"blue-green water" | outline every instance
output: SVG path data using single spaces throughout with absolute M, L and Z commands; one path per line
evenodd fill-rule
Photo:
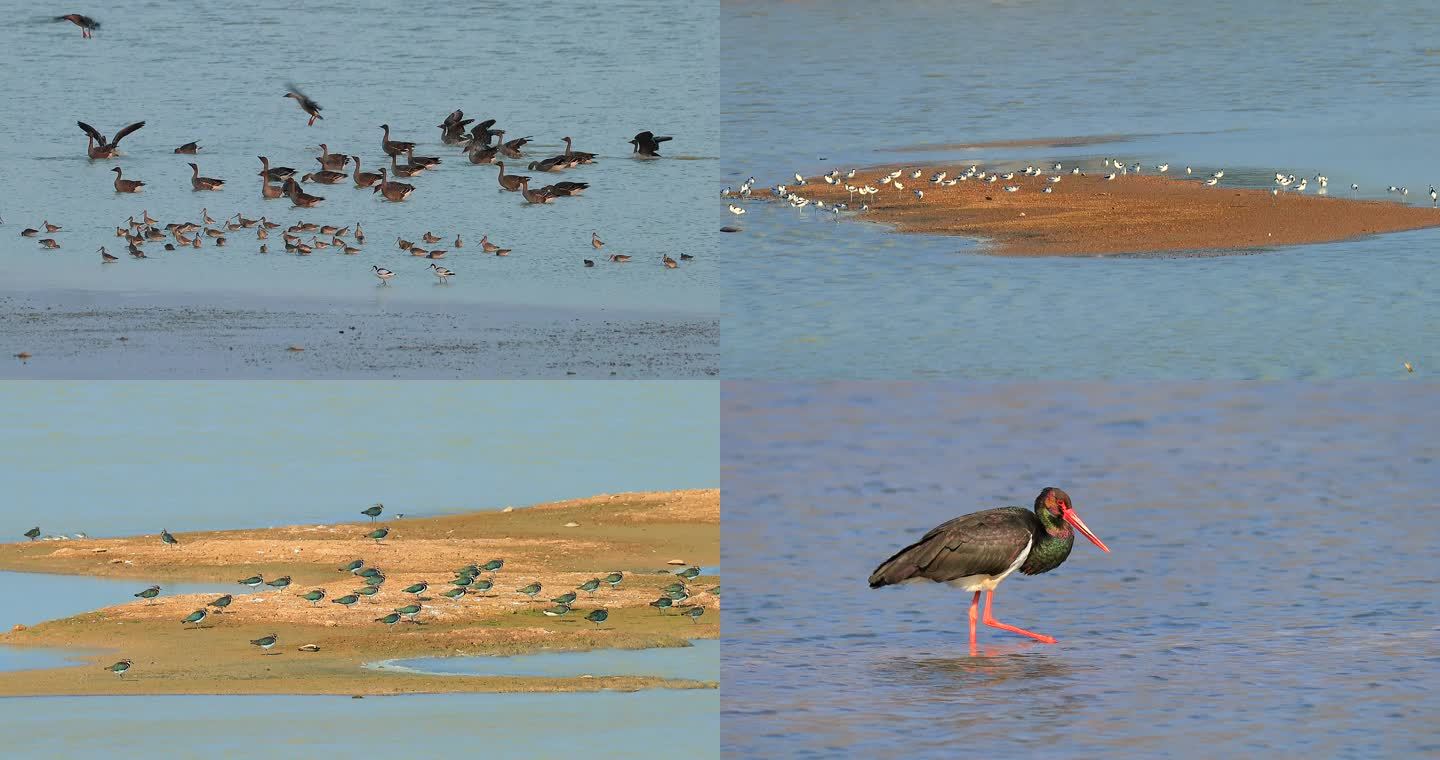
M 627 491 L 718 487 L 718 383 L 711 381 L 487 381 L 467 383 L 172 382 L 63 384 L 8 382 L 0 385 L 6 408 L 6 434 L 0 438 L 6 496 L 3 534 L 17 540 L 33 525 L 48 534 L 84 532 L 94 536 L 363 520 L 358 511 L 380 501 L 388 514 L 429 515 Z
M 892 382 L 824 384 L 726 383 L 724 390 L 725 563 L 730 570 L 722 659 L 724 752 L 733 757 L 1294 757 L 1357 758 L 1434 756 L 1439 750 L 1440 605 L 1434 592 L 1435 495 L 1440 488 L 1440 388 L 1352 383 L 961 384 Z M 977 658 L 968 653 L 967 593 L 931 582 L 871 591 L 866 576 L 886 558 L 949 518 L 1001 505 L 1031 505 L 1042 486 L 1066 488 L 1083 520 L 1112 550 L 1106 555 L 1081 538 L 1064 564 L 1045 575 L 1008 577 L 995 597 L 994 614 L 1002 622 L 1054 636 L 1050 646 L 981 625 Z
M 1335 195 L 1358 183 L 1364 198 L 1389 198 L 1388 185 L 1408 185 L 1410 203 L 1429 203 L 1426 186 L 1440 181 L 1440 166 L 1426 126 L 1440 120 L 1440 102 L 1420 95 L 1440 85 L 1440 9 L 1426 3 L 1159 3 L 1099 6 L 1051 1 L 970 5 L 916 1 L 885 6 L 846 0 L 830 3 L 727 2 L 722 12 L 724 184 L 734 187 L 753 174 L 761 184 L 839 167 L 932 160 L 1034 163 L 1120 157 L 1132 162 L 1251 172 L 1325 173 Z M 1440 364 L 1439 230 L 1217 258 L 1001 259 L 980 255 L 968 239 L 889 234 L 873 225 L 832 222 L 814 211 L 754 202 L 737 222 L 715 198 L 718 216 L 746 229 L 724 240 L 735 253 L 724 282 L 723 365 L 728 378 L 1299 378 L 1399 376 L 1407 359 L 1421 371 Z M 939 151 L 922 146 L 1077 135 L 1140 135 L 1132 139 L 1082 148 Z

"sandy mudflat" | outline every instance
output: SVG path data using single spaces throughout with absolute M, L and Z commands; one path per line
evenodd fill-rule
M 179 546 L 164 546 L 156 536 L 0 545 L 0 570 L 213 582 L 235 598 L 223 614 L 211 614 L 197 630 L 178 621 L 219 595 L 161 596 L 151 604 L 139 599 L 0 635 L 0 644 L 88 650 L 77 667 L 0 673 L 0 695 L 205 693 L 370 694 L 471 691 L 540 691 L 714 687 L 713 683 L 643 677 L 546 678 L 425 675 L 363 668 L 363 664 L 387 659 L 457 655 L 510 655 L 547 651 L 685 646 L 688 639 L 718 637 L 720 616 L 717 576 L 703 576 L 690 583 L 692 603 L 707 608 L 699 623 L 647 606 L 674 578 L 671 558 L 705 566 L 719 562 L 719 494 L 717 490 L 607 495 L 518 509 L 377 522 L 393 530 L 382 546 L 363 538 L 369 523 L 291 526 L 271 529 L 178 534 Z M 545 586 L 538 599 L 547 600 L 616 569 L 627 574 L 620 588 L 579 595 L 570 614 L 552 619 L 539 612 L 550 603 L 529 602 L 514 590 L 536 580 Z M 490 593 L 454 601 L 440 596 L 457 567 L 494 558 L 506 559 Z M 349 609 L 330 601 L 363 584 L 337 567 L 361 558 L 383 570 L 388 579 L 374 603 L 363 600 Z M 421 580 L 429 582 L 418 624 L 384 625 L 373 620 L 415 599 L 402 589 Z M 255 593 L 234 582 L 253 574 L 294 577 L 289 589 Z M 272 632 L 281 639 L 268 656 L 247 642 Z M 119 679 L 102 668 L 123 657 L 135 661 L 130 673 Z M 611 617 L 600 628 L 582 619 L 587 611 L 607 607 Z M 299 596 L 312 588 L 325 588 L 328 597 L 314 607 Z M 299 652 L 299 645 L 319 644 L 319 653 Z
M 899 232 L 956 235 L 985 239 L 987 252 L 1003 255 L 1078 256 L 1212 250 L 1232 250 L 1335 241 L 1375 234 L 1440 226 L 1440 210 L 1385 201 L 1364 201 L 1335 197 L 1350 190 L 1330 187 L 1335 195 L 1327 196 L 1227 187 L 1235 172 L 1216 187 L 1206 187 L 1198 177 L 1183 181 L 1173 175 L 1129 174 L 1107 182 L 1100 172 L 1088 171 L 1086 177 L 1064 173 L 1060 182 L 1050 185 L 1047 173 L 988 183 L 971 179 L 946 188 L 927 181 L 937 171 L 948 171 L 952 178 L 963 172 L 972 161 L 921 167 L 921 179 L 911 179 L 912 164 L 901 178 L 903 189 L 879 185 L 879 179 L 899 165 L 859 171 L 849 184 L 879 186 L 881 191 L 868 197 L 852 196 L 844 189 L 845 179 L 831 186 L 814 176 L 801 188 L 784 183 L 799 195 L 830 204 L 843 201 L 855 209 L 868 202 L 870 209 L 855 218 L 890 224 Z M 1005 192 L 1005 185 L 1019 185 L 1018 192 Z M 917 200 L 911 191 L 922 190 L 925 198 Z M 1053 193 L 1041 192 L 1049 184 Z

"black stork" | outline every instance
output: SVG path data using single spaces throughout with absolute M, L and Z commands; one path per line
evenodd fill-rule
M 952 519 L 929 531 L 922 539 L 898 552 L 879 566 L 868 579 L 871 588 L 922 580 L 944 583 L 975 593 L 969 610 L 970 647 L 973 655 L 976 649 L 976 619 L 981 591 L 989 591 L 982 616 L 985 625 L 1020 634 L 1046 644 L 1056 643 L 1056 639 L 999 622 L 990 613 L 996 586 L 1015 570 L 1031 576 L 1054 569 L 1067 560 L 1074 543 L 1076 529 L 1103 551 L 1110 552 L 1107 546 L 1092 533 L 1074 510 L 1069 495 L 1059 488 L 1047 487 L 1036 497 L 1033 512 L 1017 505 L 987 510 Z

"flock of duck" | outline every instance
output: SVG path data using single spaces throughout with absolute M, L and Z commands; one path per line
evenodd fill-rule
M 437 169 L 443 162 L 441 157 L 416 155 L 416 142 L 393 139 L 389 124 L 381 124 L 380 149 L 390 162 L 376 171 L 363 171 L 361 156 L 331 151 L 328 143 L 319 143 L 318 169 L 302 172 L 288 166 L 272 166 L 268 156 L 258 156 L 261 199 L 268 200 L 289 199 L 294 208 L 311 209 L 326 200 L 306 190 L 305 185 L 348 183 L 395 203 L 407 201 L 417 186 L 391 178 L 411 179 Z M 505 159 L 524 160 L 531 135 L 505 140 L 506 130 L 497 128 L 495 118 L 477 122 L 455 109 L 438 126 L 442 144 L 459 147 L 470 163 L 496 166 L 500 190 L 518 194 L 525 204 L 542 205 L 583 194 L 590 186 L 588 182 L 557 181 L 532 189 L 532 176 L 507 173 Z M 145 258 L 144 245 L 164 241 L 167 252 L 182 247 L 200 248 L 202 238 L 211 238 L 218 247 L 227 244 L 226 234 L 256 227 L 261 242 L 279 225 L 264 216 L 251 220 L 238 213 L 226 219 L 222 228 L 202 209 L 200 222 L 175 221 L 160 229 L 144 210 L 139 221 L 132 216 L 115 233 L 126 240 L 128 254 L 135 259 Z M 353 240 L 346 240 L 349 226 L 298 223 L 284 230 L 285 251 L 303 256 L 328 246 L 344 254 L 359 254 L 365 239 L 357 221 Z M 144 127 L 145 121 L 130 123 L 110 137 L 84 121 L 76 123 L 87 139 L 86 152 L 91 161 L 120 159 L 120 142 Z M 552 174 L 597 162 L 598 154 L 574 150 L 572 137 L 566 135 L 564 152 L 528 161 L 530 172 Z M 662 144 L 674 138 L 643 130 L 629 141 L 633 157 L 658 160 Z M 201 175 L 200 164 L 191 161 L 189 183 L 194 192 L 216 192 L 226 189 L 226 179 Z M 114 166 L 112 185 L 115 193 L 141 194 L 147 182 L 126 175 L 122 166 Z M 322 118 L 320 105 L 291 84 L 284 97 L 296 100 L 311 125 Z M 441 258 L 447 251 L 415 247 L 402 238 L 397 239 L 401 251 L 431 259 Z M 26 228 L 20 235 L 28 237 L 57 233 L 63 228 L 45 220 L 40 229 Z M 99 25 L 90 18 L 68 16 L 56 18 L 80 25 L 86 36 Z M 456 272 L 433 262 L 428 267 L 443 285 Z M 198 140 L 174 148 L 173 154 L 198 155 L 202 150 Z M 375 264 L 371 269 L 384 285 L 397 275 L 393 270 Z M 482 250 L 503 257 L 512 251 L 482 239 Z M 47 236 L 37 241 L 44 249 L 61 249 L 58 239 Z M 677 269 L 680 262 L 665 253 L 658 258 L 666 269 Z M 630 255 L 610 253 L 603 259 L 615 264 L 631 261 Z M 120 259 L 103 247 L 98 250 L 102 263 L 114 263 Z M 594 232 L 589 240 L 594 250 L 603 253 L 604 244 Z M 595 259 L 584 258 L 583 267 L 595 267 Z M 463 248 L 463 240 L 457 234 L 453 248 Z M 680 261 L 694 259 L 691 254 L 681 254 Z M 268 253 L 268 245 L 262 242 L 259 252 Z M 425 243 L 437 243 L 426 232 Z M 313 232 L 308 242 L 300 236 Z
M 448 589 L 439 594 L 456 604 L 467 595 L 485 599 L 494 590 L 496 578 L 506 562 L 502 557 L 481 564 L 472 563 L 457 569 Z M 685 603 L 691 596 L 688 584 L 701 575 L 701 567 L 692 565 L 673 573 L 676 580 L 663 588 L 659 596 L 649 604 L 663 615 L 667 609 L 678 609 L 694 623 L 705 614 L 705 607 Z M 361 586 L 329 601 L 349 609 L 363 600 L 373 604 L 386 581 L 384 571 L 362 559 L 355 559 L 336 570 L 352 575 Z M 541 611 L 546 617 L 563 617 L 575 610 L 579 590 L 593 598 L 596 592 L 618 588 L 625 579 L 624 573 L 619 571 L 587 580 L 575 588 L 549 600 L 551 605 Z M 400 590 L 399 594 L 408 595 L 409 602 L 372 621 L 389 627 L 403 621 L 422 625 L 417 618 L 426 609 L 424 603 L 431 600 L 423 595 L 431 588 L 427 581 L 420 581 Z M 182 625 L 198 628 L 213 614 L 220 615 L 234 602 L 233 594 L 223 594 L 180 619 Z M 282 592 L 293 584 L 289 575 L 267 580 L 259 573 L 236 582 L 253 590 L 264 586 Z M 513 591 L 533 603 L 545 588 L 536 580 Z M 597 606 L 584 614 L 583 619 L 599 627 L 609 619 L 609 609 Z M 329 596 L 326 588 L 313 588 L 298 597 L 316 607 Z M 361 536 L 379 545 L 390 536 L 391 529 L 381 526 Z M 268 652 L 279 640 L 278 634 L 272 633 L 248 643 Z M 162 586 L 152 585 L 132 595 L 150 603 L 162 593 Z M 133 660 L 123 659 L 106 668 L 120 677 L 132 667 Z M 165 546 L 176 546 L 181 542 L 167 529 L 161 529 L 160 540 Z M 360 512 L 373 521 L 383 513 L 384 504 L 376 504 Z M 41 538 L 41 529 L 37 525 L 23 534 L 30 542 Z M 318 652 L 319 645 L 305 643 L 298 651 Z M 65 537 L 46 536 L 44 540 L 58 540 Z
M 858 197 L 861 203 L 857 210 L 861 212 L 870 210 L 865 199 L 887 188 L 903 193 L 910 183 L 909 193 L 917 203 L 924 200 L 926 191 L 921 183 L 926 170 L 904 168 L 896 169 L 870 179 L 857 179 L 857 169 L 845 171 L 837 168 L 819 177 L 827 185 L 838 186 L 847 192 L 850 202 L 826 204 L 823 200 L 806 196 L 801 188 L 810 183 L 801 173 L 794 173 L 794 184 L 778 184 L 770 189 L 770 195 L 800 209 L 814 204 L 817 209 L 827 210 L 835 216 L 849 210 Z M 1025 189 L 1024 180 L 1030 177 L 1039 182 L 1038 191 L 1049 195 L 1066 176 L 1087 176 L 1081 165 L 1066 166 L 1059 161 L 1047 168 L 1029 164 L 1021 170 L 989 170 L 975 163 L 953 175 L 947 170 L 933 171 L 927 179 L 932 189 L 947 188 L 969 181 L 993 185 L 1005 181 L 1001 188 L 1008 193 L 1018 193 Z M 1297 177 L 1294 173 L 1276 172 L 1270 193 L 1276 197 L 1282 192 L 1305 193 L 1313 178 L 1317 195 L 1327 195 L 1329 179 L 1325 174 Z M 1141 175 L 1146 170 L 1140 162 L 1131 163 L 1108 157 L 1101 162 L 1102 180 L 1111 181 L 1129 175 Z M 748 199 L 752 197 L 756 180 L 752 175 L 737 190 L 726 186 L 721 193 L 723 198 Z M 1206 187 L 1217 187 L 1227 172 L 1221 168 L 1202 178 Z M 1428 190 L 1433 207 L 1440 207 L 1440 192 L 1432 184 Z M 1172 167 L 1168 162 L 1152 166 L 1155 175 L 1167 175 Z M 1408 187 L 1391 185 L 1386 192 L 1408 197 Z M 731 202 L 727 209 L 734 215 L 743 215 L 746 209 Z M 1186 178 L 1194 177 L 1195 169 L 1188 165 L 1182 169 Z M 1358 194 L 1360 186 L 1353 182 L 1350 187 L 1351 194 Z

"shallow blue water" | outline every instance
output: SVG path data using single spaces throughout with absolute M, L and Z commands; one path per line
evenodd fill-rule
M 1202 757 L 1261 755 L 1335 757 L 1422 756 L 1440 752 L 1440 694 L 1432 677 L 1440 663 L 1440 610 L 1433 592 L 1433 551 L 1440 533 L 1431 515 L 1439 478 L 1440 388 L 1373 383 L 956 385 L 943 383 L 779 384 L 731 382 L 723 386 L 724 562 L 731 569 L 722 655 L 724 752 L 735 757 L 895 756 Z M 1087 524 L 1112 550 L 1106 555 L 1080 538 L 1065 564 L 1045 575 L 1007 579 L 993 609 L 1000 621 L 1054 636 L 1060 644 L 1046 645 L 981 626 L 979 657 L 968 653 L 966 618 L 969 595 L 934 583 L 870 591 L 865 578 L 881 561 L 948 518 L 998 505 L 1029 505 L 1047 484 L 1064 487 Z
M 878 14 L 870 3 L 732 2 L 722 9 L 724 182 L 732 187 L 754 175 L 763 186 L 801 172 L 923 160 L 989 163 L 1094 160 L 1107 156 L 1262 177 L 1273 171 L 1330 176 L 1332 195 L 1359 183 L 1362 198 L 1388 198 L 1387 185 L 1407 185 L 1411 203 L 1429 203 L 1424 191 L 1440 174 L 1427 127 L 1440 117 L 1440 103 L 1414 95 L 1440 84 L 1440 9 L 1420 3 L 1270 5 L 1161 3 L 1110 9 L 1056 2 L 964 6 L 935 2 L 894 3 Z M 871 225 L 829 222 L 814 212 L 751 202 L 738 222 L 721 205 L 719 214 L 746 231 L 726 238 L 737 260 L 725 280 L 724 367 L 735 378 L 1047 377 L 1054 378 L 1287 378 L 1395 376 L 1406 359 L 1422 370 L 1440 359 L 1440 299 L 1433 260 L 1440 251 L 1440 230 L 1220 258 L 999 259 L 980 255 L 969 239 L 889 234 Z M 1079 148 L 938 150 L 934 145 L 1079 135 L 1132 135 L 1134 139 Z
M 104 607 L 126 603 L 145 603 L 132 595 L 153 585 L 162 586 L 162 596 L 202 593 L 233 593 L 233 587 L 221 588 L 219 584 L 175 583 L 168 581 L 117 579 L 0 571 L 0 630 L 8 630 L 15 624 L 31 625 L 48 620 L 62 618 Z
M 0 441 L 7 496 L 3 533 L 14 540 L 35 524 L 46 534 L 130 535 L 148 533 L 364 520 L 359 511 L 380 501 L 388 514 L 429 515 L 627 491 L 719 486 L 716 381 L 647 382 L 487 381 L 467 383 L 186 382 L 69 384 L 11 382 L 0 385 L 7 409 L 7 433 Z
M 718 693 L 714 690 L 651 690 L 634 693 L 552 694 L 457 694 L 392 697 L 265 696 L 81 697 L 0 700 L 0 727 L 6 731 L 8 757 L 54 757 L 88 753 L 197 758 L 228 757 L 265 757 L 343 753 L 362 756 L 484 752 L 485 757 L 522 758 L 569 756 L 581 751 L 586 757 L 626 759 L 640 757 L 718 757 Z
M 507 657 L 451 657 L 388 661 L 384 667 L 402 668 L 430 673 L 550 677 L 637 675 L 715 681 L 720 679 L 720 643 L 716 640 L 694 640 L 691 647 L 664 648 L 640 650 L 595 650 L 587 652 L 556 652 Z
M 0 253 L 7 263 L 7 287 L 43 291 L 60 288 L 164 295 L 211 291 L 344 298 L 376 310 L 426 302 L 615 306 L 713 313 L 718 303 L 718 250 L 704 200 L 717 173 L 715 5 L 678 4 L 656 13 L 647 3 L 408 3 L 401 14 L 389 3 L 198 2 L 178 11 L 167 4 L 126 0 L 92 12 L 104 24 L 93 40 L 82 41 L 77 28 L 48 22 L 49 8 L 16 15 L 0 31 L 8 98 L 26 106 L 0 128 L 0 166 L 11 189 L 0 203 Z M 202 206 L 218 220 L 238 212 L 288 224 L 297 220 L 365 226 L 368 244 L 360 255 L 285 256 L 277 234 L 263 256 L 253 229 L 230 234 L 230 245 L 130 261 L 112 230 L 143 209 L 165 222 L 199 219 Z M 302 172 L 317 170 L 318 144 L 361 157 L 366 171 L 379 170 L 381 123 L 391 124 L 393 138 L 417 142 L 417 154 L 442 157 L 442 167 L 410 181 L 418 189 L 406 203 L 391 204 L 350 184 L 306 186 L 327 200 L 316 209 L 294 209 L 288 200 L 261 200 L 257 154 Z M 454 146 L 441 145 L 436 125 L 456 107 L 479 120 L 496 117 L 509 138 L 534 135 L 531 154 L 508 169 L 561 152 L 565 135 L 600 161 L 559 175 L 536 174 L 532 187 L 561 179 L 592 183 L 586 195 L 535 208 L 498 189 L 495 166 L 472 166 Z M 448 287 L 438 286 L 427 264 L 396 249 L 396 236 L 415 241 L 427 229 L 445 237 L 445 266 L 458 273 Z M 120 161 L 88 161 L 78 119 L 109 135 L 142 118 L 148 125 L 122 140 Z M 643 129 L 674 136 L 663 161 L 632 161 L 629 139 Z M 634 264 L 583 269 L 593 229 L 613 251 L 635 255 Z M 60 251 L 45 252 L 18 231 L 46 220 L 63 226 Z M 324 107 L 324 120 L 309 128 L 295 101 L 282 98 L 291 79 Z M 190 189 L 190 160 L 207 176 L 228 180 L 221 193 L 196 193 Z M 137 196 L 113 193 L 111 167 L 148 184 Z M 377 303 L 371 265 L 389 267 L 398 275 Z M 478 245 L 482 234 L 515 252 L 505 259 L 482 253 Z M 697 255 L 674 272 L 659 265 L 660 253 Z M 173 155 L 173 148 L 194 139 L 202 145 L 198 156 Z M 124 260 L 104 267 L 95 251 L 102 244 Z M 458 232 L 467 247 L 453 247 Z

